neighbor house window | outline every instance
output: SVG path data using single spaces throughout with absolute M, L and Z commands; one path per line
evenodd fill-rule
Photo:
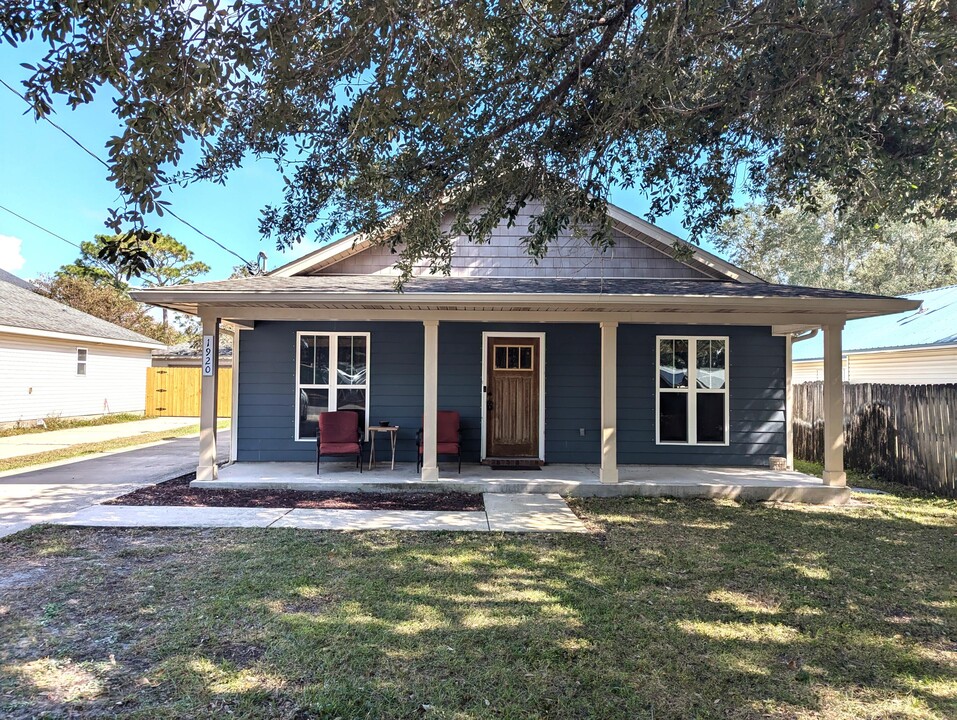
M 85 376 L 87 373 L 88 350 L 84 348 L 77 348 L 76 353 L 76 374 L 79 376 Z
M 319 414 L 326 411 L 356 411 L 360 417 L 359 423 L 364 432 L 368 425 L 369 394 L 368 389 L 368 365 L 369 333 L 311 333 L 299 332 L 297 336 L 297 397 L 296 440 L 314 440 L 317 434 Z
M 663 444 L 728 444 L 728 375 L 727 371 L 728 337 L 658 337 L 657 342 L 657 442 Z

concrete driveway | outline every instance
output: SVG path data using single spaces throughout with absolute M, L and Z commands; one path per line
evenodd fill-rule
M 36 468 L 13 471 L 0 475 L 0 537 L 25 529 L 34 524 L 56 520 L 79 509 L 125 493 L 137 487 L 155 483 L 194 471 L 198 460 L 198 438 L 194 435 L 76 460 L 63 461 Z M 229 457 L 229 429 L 218 432 L 218 455 L 221 460 Z

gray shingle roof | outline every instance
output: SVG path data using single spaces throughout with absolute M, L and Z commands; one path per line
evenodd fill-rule
M 0 276 L 0 326 L 73 334 L 106 341 L 115 340 L 153 344 L 158 347 L 162 344 L 145 336 L 47 298 L 30 289 L 30 285 L 21 280 L 19 284 L 7 279 L 7 272 Z
M 759 297 L 825 299 L 880 299 L 880 296 L 836 290 L 764 283 L 745 283 L 701 279 L 675 280 L 653 279 L 452 277 L 424 276 L 410 279 L 404 287 L 405 294 L 430 293 L 479 293 L 483 294 L 650 295 L 672 296 L 687 295 L 722 297 Z M 192 284 L 136 292 L 137 298 L 149 302 L 151 292 L 194 294 L 208 292 L 344 294 L 357 293 L 373 293 L 394 294 L 393 277 L 376 275 L 283 276 L 260 276 Z
M 16 276 L 0 268 L 0 281 L 11 283 L 26 290 L 35 291 L 35 287 L 31 283 Z

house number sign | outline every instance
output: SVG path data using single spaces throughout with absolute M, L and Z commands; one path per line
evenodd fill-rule
M 214 337 L 211 335 L 203 335 L 202 360 L 202 375 L 205 377 L 213 376 L 213 365 Z

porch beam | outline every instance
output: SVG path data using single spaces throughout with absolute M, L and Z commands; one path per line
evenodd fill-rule
M 438 359 L 438 320 L 424 320 L 424 384 L 423 419 L 423 462 L 421 472 L 422 481 L 438 481 L 439 475 L 437 459 Z
M 617 322 L 601 322 L 601 329 L 601 430 L 601 456 L 600 481 L 604 484 L 613 484 L 619 481 L 617 461 Z
M 219 316 L 204 314 L 201 318 L 204 351 L 211 341 L 212 350 L 209 358 L 201 357 L 201 374 L 200 435 L 199 459 L 196 475 L 196 480 L 214 480 L 218 477 L 216 439 L 219 354 Z
M 623 311 L 463 310 L 442 310 L 338 309 L 319 306 L 312 308 L 228 307 L 211 306 L 202 310 L 230 320 L 321 321 L 392 321 L 421 322 L 425 320 L 448 322 L 516 322 L 539 323 L 592 323 L 604 321 L 632 324 L 708 324 L 726 326 L 757 326 L 794 325 L 807 329 L 845 321 L 845 315 L 813 313 L 725 312 L 683 312 L 679 310 Z
M 824 394 L 824 467 L 823 478 L 826 485 L 835 486 L 846 486 L 846 474 L 844 470 L 844 430 L 842 360 L 842 334 L 843 324 L 832 324 L 824 326 L 823 390 Z

